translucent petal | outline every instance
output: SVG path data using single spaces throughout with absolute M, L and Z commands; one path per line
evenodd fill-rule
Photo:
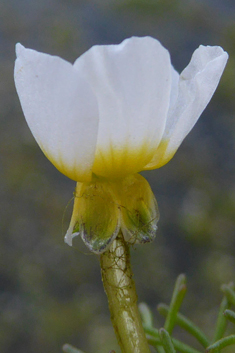
M 174 98 L 171 102 L 164 133 L 162 140 L 152 160 L 144 169 L 152 169 L 160 167 L 165 164 L 171 159 L 183 140 L 193 127 L 210 100 L 218 84 L 226 64 L 229 55 L 220 47 L 200 46 L 194 53 L 189 64 L 181 74 L 178 80 L 176 75 L 172 82 L 172 90 L 174 90 Z M 178 81 L 178 93 L 175 88 L 175 83 Z
M 73 211 L 69 227 L 64 238 L 65 243 L 66 243 L 70 246 L 72 246 L 72 242 L 74 237 L 79 235 L 79 228 L 80 230 L 79 221 L 79 216 L 78 218 L 79 210 L 79 198 L 81 193 L 81 189 L 83 185 L 83 183 L 78 182 L 76 185 L 76 187 L 74 195 L 74 202 Z
M 37 52 L 33 50 L 26 49 L 21 45 L 17 43 L 17 59 L 15 65 L 15 81 L 17 90 L 25 117 L 30 128 L 36 140 L 43 151 L 50 161 L 63 173 L 72 179 L 79 181 L 86 181 L 91 179 L 91 171 L 94 159 L 98 128 L 98 108 L 95 96 L 88 84 L 77 70 L 71 64 L 60 58 Z
M 164 130 L 167 113 L 169 107 L 171 80 L 171 67 L 169 53 L 157 40 L 149 37 L 139 38 L 133 37 L 124 41 L 119 45 L 99 46 L 93 47 L 79 58 L 74 65 L 78 71 L 82 72 L 93 88 L 98 100 L 100 119 L 96 155 L 93 170 L 96 174 L 108 177 L 122 177 L 130 173 L 134 173 L 141 170 L 151 159 L 161 139 Z
M 122 218 L 121 227 L 125 240 L 131 243 L 144 243 L 152 241 L 155 237 L 157 229 L 157 223 L 159 219 L 159 213 L 156 199 L 148 183 L 145 178 L 138 174 L 127 176 L 122 182 L 122 186 L 120 192 L 121 198 L 120 202 Z

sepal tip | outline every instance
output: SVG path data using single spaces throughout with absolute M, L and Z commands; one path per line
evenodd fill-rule
M 79 235 L 79 232 L 72 233 L 70 229 L 66 232 L 66 234 L 64 238 L 64 242 L 70 246 L 74 245 L 72 244 L 73 238 Z

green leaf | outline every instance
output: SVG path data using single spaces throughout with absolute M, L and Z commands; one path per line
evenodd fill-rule
M 143 324 L 144 325 L 151 327 L 153 326 L 153 320 L 152 313 L 149 308 L 147 304 L 145 303 L 140 303 L 138 306 L 140 313 Z
M 195 349 L 180 341 L 173 338 L 172 340 L 175 348 L 176 348 L 176 350 L 182 353 L 203 353 Z
M 176 320 L 176 324 L 180 326 L 180 327 L 184 329 L 198 340 L 198 341 L 204 348 L 208 347 L 209 343 L 209 341 L 208 339 L 202 331 L 190 320 L 183 315 L 179 313 L 177 313 Z M 157 307 L 157 309 L 161 315 L 163 315 L 165 318 L 169 312 L 169 306 L 168 306 L 164 304 L 159 304 Z
M 150 336 L 147 335 L 147 339 L 148 343 L 154 347 L 157 351 L 159 353 L 165 353 L 165 351 L 162 345 L 162 343 L 160 339 Z
M 224 315 L 224 311 L 227 309 L 229 309 L 231 305 L 227 297 L 228 296 L 224 296 L 221 303 L 219 312 L 216 324 L 215 333 L 212 342 L 215 342 L 221 339 L 223 336 L 226 329 L 227 323 L 227 321 Z M 233 284 L 231 283 L 225 288 L 233 289 Z M 221 289 L 224 290 L 224 286 L 223 285 Z
M 169 308 L 169 311 L 167 315 L 165 323 L 164 328 L 170 335 L 172 332 L 176 321 L 177 315 L 177 313 L 181 305 L 185 295 L 186 291 L 186 278 L 184 274 L 182 274 L 178 276 L 173 293 L 171 301 Z
M 148 343 L 155 347 L 159 353 L 165 353 L 165 351 L 162 345 L 162 342 L 159 335 L 159 331 L 155 328 L 148 326 L 144 324 L 143 325 L 144 330 L 147 335 Z
M 218 352 L 223 348 L 227 347 L 227 346 L 235 344 L 235 335 L 231 335 L 224 338 L 223 338 L 211 345 L 206 349 L 206 353 Z
M 222 292 L 224 293 L 228 300 L 231 304 L 235 305 L 235 294 L 232 288 L 231 289 L 231 284 L 229 285 L 222 285 L 221 288 Z
M 153 337 L 158 340 L 159 343 L 161 343 L 161 339 L 160 338 L 158 329 L 154 328 L 155 327 L 150 327 L 144 324 L 143 325 L 143 326 L 145 333 Z
M 173 338 L 172 339 L 173 344 L 175 348 L 175 349 L 181 353 L 202 353 L 202 352 L 195 349 L 180 341 Z M 159 345 L 163 343 L 157 338 L 149 336 L 147 336 L 148 342 L 151 345 L 157 349 L 158 351 L 160 347 L 162 347 Z
M 224 312 L 224 314 L 225 318 L 229 320 L 230 321 L 235 324 L 235 312 L 231 310 L 226 309 Z
M 160 336 L 163 346 L 165 349 L 166 353 L 176 353 L 176 352 L 173 345 L 171 338 L 168 332 L 163 328 L 159 331 Z

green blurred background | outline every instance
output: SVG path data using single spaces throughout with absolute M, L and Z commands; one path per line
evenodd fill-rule
M 143 173 L 149 181 L 158 200 L 161 217 L 156 240 L 151 244 L 132 248 L 132 260 L 139 300 L 147 302 L 154 311 L 156 324 L 161 326 L 162 320 L 156 312 L 156 304 L 161 301 L 169 302 L 175 279 L 179 273 L 184 272 L 188 278 L 188 292 L 182 310 L 210 335 L 212 330 L 221 296 L 220 285 L 235 279 L 235 179 L 235 118 L 235 5 L 234 0 L 203 0 L 199 1 L 175 0 L 91 0 L 0 0 L 0 181 L 1 236 L 0 241 L 0 353 L 52 353 L 61 352 L 61 346 L 66 342 L 71 343 L 89 353 L 107 353 L 112 349 L 118 350 L 111 325 L 106 299 L 101 282 L 98 257 L 89 253 L 77 238 L 72 249 L 63 242 L 63 237 L 68 226 L 72 209 L 72 199 L 75 183 L 58 172 L 44 156 L 35 142 L 25 122 L 13 83 L 14 47 L 18 41 L 27 47 L 59 56 L 71 62 L 94 44 L 120 43 L 125 37 L 150 35 L 160 40 L 171 53 L 173 65 L 179 72 L 187 65 L 193 52 L 200 44 L 221 45 L 231 56 L 218 90 L 194 129 L 186 139 L 171 162 L 159 170 Z M 225 352 L 235 352 L 233 348 Z M 183 337 L 180 331 L 177 337 Z

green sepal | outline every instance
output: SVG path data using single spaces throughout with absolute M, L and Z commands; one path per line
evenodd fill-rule
M 131 175 L 123 179 L 120 192 L 120 203 L 122 219 L 121 222 L 121 227 L 125 240 L 130 243 L 144 243 L 151 242 L 155 238 L 157 227 L 157 223 L 159 219 L 159 213 L 156 199 L 148 183 L 145 178 L 138 174 Z
M 121 228 L 125 241 L 132 244 L 137 243 L 146 243 L 151 241 L 155 238 L 159 216 L 157 203 L 152 191 L 147 181 L 139 174 L 126 176 L 124 179 L 113 180 L 109 181 L 103 178 L 99 178 L 94 175 L 92 181 L 88 183 L 77 183 L 75 192 L 73 213 L 69 228 L 65 236 L 65 242 L 71 246 L 74 237 L 80 235 L 88 248 L 94 253 L 99 254 L 107 250 Z
M 113 191 L 111 187 L 107 181 L 101 181 L 96 178 L 92 182 L 86 183 L 77 183 L 74 198 L 74 204 L 72 217 L 69 228 L 65 236 L 65 242 L 72 246 L 72 240 L 75 236 L 80 235 L 87 247 L 94 253 L 99 254 L 107 250 L 110 245 L 117 235 L 120 229 L 120 211 L 117 205 Z
M 113 194 L 108 182 L 98 181 L 88 183 L 83 183 L 78 201 L 79 205 L 79 212 L 78 216 L 79 226 L 79 232 L 87 247 L 93 252 L 99 254 L 105 251 L 116 237 L 120 228 L 120 221 L 119 210 L 116 205 Z

